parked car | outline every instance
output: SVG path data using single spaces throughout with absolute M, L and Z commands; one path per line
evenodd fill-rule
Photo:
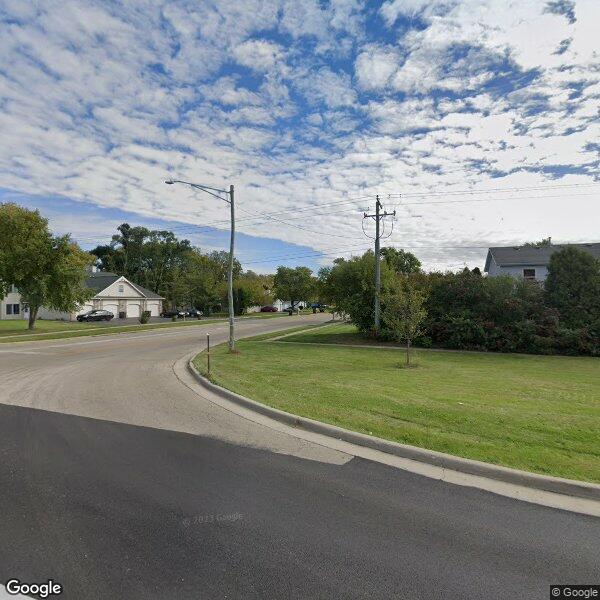
M 326 304 L 322 304 L 317 302 L 318 303 L 312 303 L 311 306 L 313 313 L 316 313 L 318 310 L 320 313 L 324 313 L 328 307 Z
M 194 308 L 192 308 L 185 311 L 186 315 L 185 316 L 189 318 L 195 318 L 199 319 L 203 316 L 203 312 Z
M 177 309 L 171 309 L 169 310 L 164 310 L 160 315 L 161 317 L 166 318 L 171 318 L 173 317 L 182 318 L 186 315 L 185 311 Z
M 260 312 L 278 312 L 278 310 L 276 307 L 272 306 L 263 306 L 260 310 Z
M 105 310 L 93 310 L 77 316 L 77 321 L 81 322 L 100 321 L 109 321 L 114 318 L 114 314 L 112 312 Z

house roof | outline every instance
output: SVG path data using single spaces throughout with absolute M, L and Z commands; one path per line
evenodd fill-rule
M 93 289 L 98 293 L 105 289 L 117 281 L 122 278 L 129 282 L 134 287 L 147 299 L 163 299 L 163 297 L 141 286 L 129 281 L 125 277 L 109 272 L 103 272 L 100 271 L 89 274 L 85 283 L 87 287 Z
M 559 245 L 525 246 L 493 247 L 489 248 L 484 271 L 488 272 L 492 257 L 497 266 L 546 266 L 549 264 L 551 255 L 569 246 L 573 246 L 583 250 L 592 254 L 595 258 L 600 259 L 600 243 L 586 243 L 582 244 Z
M 121 276 L 113 273 L 107 272 L 95 272 L 90 274 L 89 274 L 85 282 L 86 286 L 90 288 L 99 292 L 105 289 L 118 280 Z

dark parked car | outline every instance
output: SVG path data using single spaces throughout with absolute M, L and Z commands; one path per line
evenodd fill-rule
M 195 318 L 199 319 L 203 316 L 203 312 L 194 308 L 192 308 L 185 311 L 188 318 Z
M 260 312 L 278 312 L 278 310 L 276 307 L 272 306 L 263 306 L 260 310 Z
M 320 313 L 324 313 L 328 307 L 326 304 L 316 303 L 312 303 L 311 306 L 313 313 L 316 313 L 318 310 Z
M 176 309 L 172 309 L 168 310 L 164 310 L 160 315 L 161 317 L 166 318 L 171 318 L 173 317 L 182 318 L 186 316 L 186 312 L 182 310 Z
M 93 310 L 77 316 L 77 321 L 81 322 L 100 321 L 110 321 L 115 316 L 112 312 L 104 310 Z

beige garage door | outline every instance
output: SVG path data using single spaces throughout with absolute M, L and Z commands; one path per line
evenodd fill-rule
M 129 303 L 128 301 L 127 306 L 127 317 L 130 318 L 139 318 L 141 313 L 140 312 L 140 305 L 136 303 Z
M 118 318 L 118 306 L 117 304 L 103 303 L 102 310 L 106 310 L 111 312 L 115 318 Z
M 159 302 L 157 301 L 148 301 L 147 304 L 147 310 L 150 311 L 150 316 L 159 316 Z

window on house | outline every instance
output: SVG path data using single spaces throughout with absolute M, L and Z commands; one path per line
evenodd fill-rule
M 6 307 L 6 314 L 8 315 L 12 315 L 12 311 L 13 305 L 11 304 L 7 304 Z
M 18 304 L 14 304 L 13 307 L 13 314 L 16 315 L 20 314 L 20 305 Z
M 119 293 L 123 293 L 124 291 L 124 285 L 119 285 L 118 287 L 118 291 Z
M 536 270 L 533 268 L 525 268 L 527 269 L 523 269 L 523 277 L 526 279 L 535 279 L 536 275 Z

